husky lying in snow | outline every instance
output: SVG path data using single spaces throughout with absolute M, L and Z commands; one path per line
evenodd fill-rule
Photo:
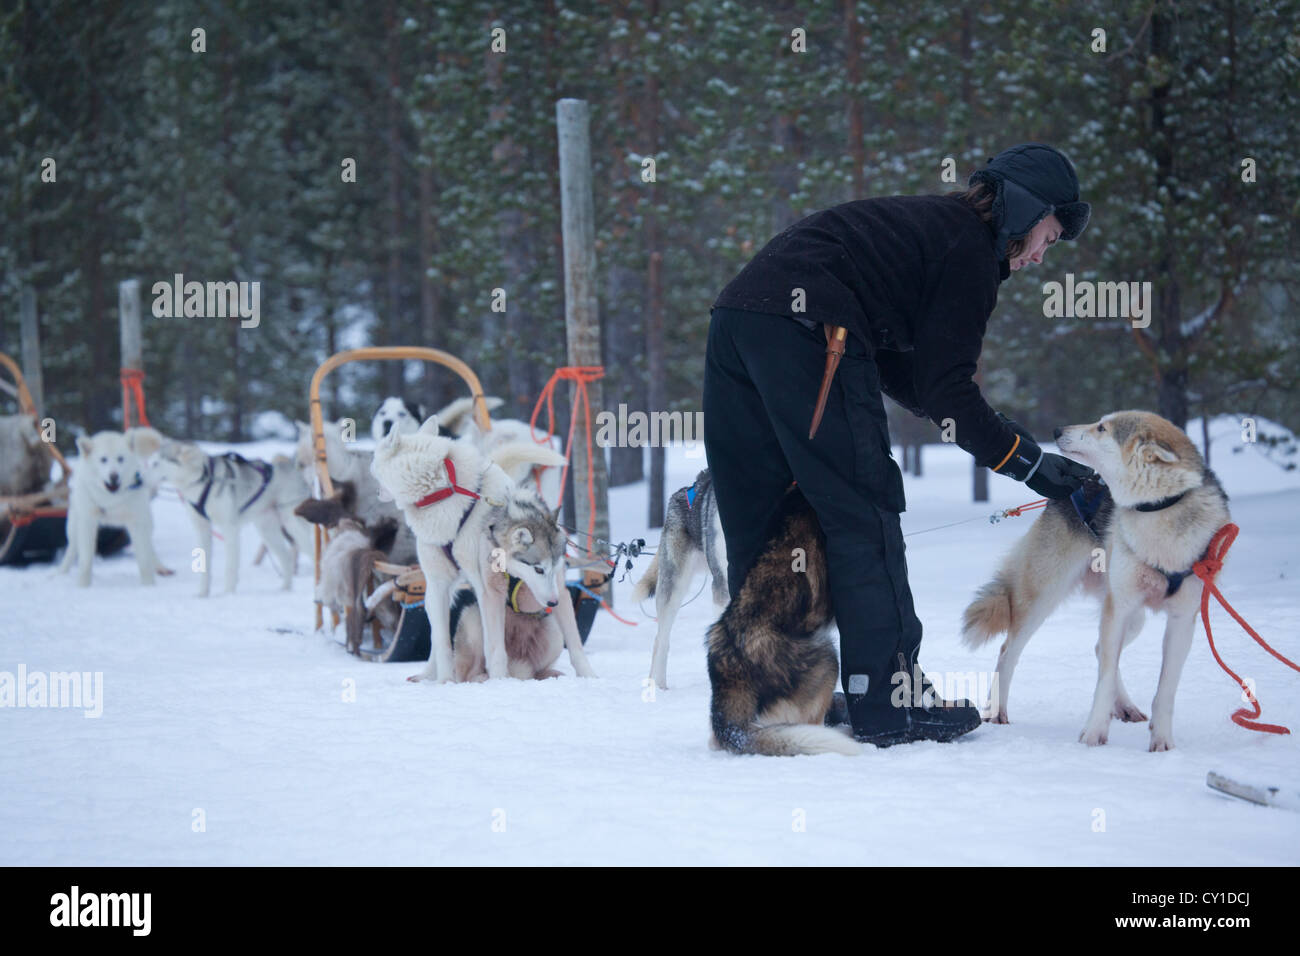
M 1111 717 L 1138 723 L 1147 719 L 1129 696 L 1117 670 L 1120 651 L 1142 630 L 1146 608 L 1166 613 L 1162 668 L 1152 708 L 1149 750 L 1162 751 L 1173 748 L 1172 721 L 1176 688 L 1191 644 L 1203 585 L 1191 568 L 1203 556 L 1213 535 L 1230 520 L 1226 494 L 1190 439 L 1172 423 L 1150 412 L 1121 410 L 1090 424 L 1069 426 L 1055 431 L 1059 452 L 1096 470 L 1104 483 L 1088 483 L 1071 499 L 1052 500 L 965 611 L 963 637 L 968 645 L 977 646 L 1007 632 L 997 665 L 998 706 L 994 722 L 1006 724 L 1008 696 L 1014 669 L 1026 643 L 1050 613 L 1080 585 L 1103 602 L 1097 653 L 1099 669 L 1092 710 L 1079 739 L 1091 746 L 1106 743 Z M 1094 551 L 1100 549 L 1106 560 L 1100 572 L 1093 567 Z
M 66 527 L 68 546 L 60 567 L 61 572 L 67 571 L 75 561 L 78 566 L 77 586 L 88 587 L 91 583 L 98 529 L 101 525 L 125 527 L 135 553 L 142 585 L 153 585 L 159 566 L 152 540 L 153 526 L 150 504 L 154 488 L 146 480 L 146 460 L 163 442 L 161 434 L 148 427 L 129 429 L 126 433 L 106 431 L 76 439 L 80 457 L 72 462 Z
M 186 505 L 204 556 L 198 596 L 205 597 L 210 594 L 213 526 L 224 540 L 226 594 L 235 592 L 239 573 L 241 525 L 252 523 L 281 571 L 283 589 L 291 589 L 298 550 L 307 551 L 311 546 L 310 527 L 292 511 L 306 496 L 307 490 L 294 466 L 247 459 L 233 452 L 211 456 L 192 443 L 165 439 L 154 456 L 150 467 L 159 478 L 175 485 Z
M 676 491 L 669 501 L 662 534 L 651 563 L 634 590 L 633 598 L 639 603 L 652 594 L 656 599 L 657 626 L 650 673 L 659 689 L 667 689 L 666 667 L 671 629 L 694 578 L 700 570 L 707 570 L 711 577 L 713 603 L 721 610 L 729 601 L 726 548 L 715 500 L 709 470 L 705 469 L 698 474 L 693 485 Z
M 425 608 L 431 627 L 431 656 L 425 669 L 417 678 L 446 682 L 455 679 L 449 624 L 451 591 L 463 579 L 474 590 L 481 619 L 486 672 L 491 679 L 511 675 L 506 644 L 503 574 L 520 578 L 540 603 L 553 609 L 578 676 L 594 676 L 584 652 L 564 579 L 566 538 L 556 524 L 556 517 L 534 493 L 512 481 L 503 466 L 524 461 L 552 466 L 560 456 L 532 442 L 501 446 L 489 457 L 471 442 L 436 435 L 437 422 L 430 418 L 415 435 L 392 431 L 377 445 L 371 471 L 397 505 L 416 538 L 419 563 L 426 580 Z

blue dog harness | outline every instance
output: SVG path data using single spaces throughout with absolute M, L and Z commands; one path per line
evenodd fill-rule
M 214 464 L 218 457 L 233 468 L 239 465 L 247 465 L 255 469 L 263 479 L 261 485 L 251 498 L 239 509 L 241 515 L 258 500 L 268 487 L 273 474 L 273 466 L 264 461 L 247 459 L 235 452 L 228 452 L 220 456 L 208 456 L 201 479 L 204 483 L 203 491 L 197 503 L 186 500 L 202 518 L 209 519 L 206 510 L 206 502 L 212 487 L 215 476 Z

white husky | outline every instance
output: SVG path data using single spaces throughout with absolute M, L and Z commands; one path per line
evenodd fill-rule
M 434 679 L 440 682 L 455 680 L 449 625 L 451 591 L 460 580 L 468 583 L 475 593 L 482 618 L 483 650 L 489 679 L 510 676 L 505 636 L 505 605 L 499 580 L 504 573 L 522 579 L 540 604 L 552 608 L 562 630 L 571 661 L 578 676 L 594 676 L 584 652 L 564 578 L 563 535 L 557 534 L 541 543 L 532 529 L 540 519 L 555 528 L 555 517 L 532 492 L 514 483 L 503 468 L 523 461 L 552 466 L 560 456 L 553 451 L 528 442 L 497 448 L 490 458 L 471 442 L 436 435 L 437 422 L 430 418 L 415 435 L 391 431 L 377 446 L 370 469 L 394 500 L 416 539 L 419 563 L 426 579 L 425 607 L 431 628 L 431 654 L 425 670 L 415 679 Z
M 149 466 L 156 475 L 174 485 L 185 502 L 204 557 L 198 596 L 205 597 L 210 594 L 212 542 L 214 526 L 223 539 L 225 560 L 225 592 L 234 593 L 238 581 L 241 525 L 252 522 L 280 569 L 283 589 L 290 590 L 298 551 L 309 552 L 312 542 L 310 524 L 292 512 L 307 496 L 307 488 L 292 464 L 246 459 L 236 454 L 210 455 L 192 443 L 169 440 L 163 442 Z
M 1097 652 L 1099 671 L 1092 709 L 1079 740 L 1093 746 L 1106 743 L 1111 716 L 1136 723 L 1147 719 L 1127 694 L 1118 671 L 1119 652 L 1142 630 L 1146 607 L 1166 614 L 1162 665 L 1150 722 L 1150 751 L 1164 751 L 1173 748 L 1172 722 L 1175 692 L 1193 637 L 1203 584 L 1191 571 L 1218 530 L 1230 520 L 1226 494 L 1188 437 L 1169 421 L 1146 411 L 1121 411 L 1103 417 L 1099 422 L 1056 429 L 1057 446 L 1063 454 L 1092 467 L 1105 483 L 1089 482 L 1071 499 L 1052 500 L 966 610 L 963 637 L 972 647 L 1007 632 L 997 665 L 997 709 L 994 722 L 1007 723 L 1007 703 L 1013 670 L 1025 645 L 1047 616 L 1080 584 L 1103 601 Z M 1097 566 L 1097 550 L 1105 557 L 1105 565 Z
M 67 571 L 75 561 L 78 566 L 77 585 L 87 588 L 90 584 L 99 526 L 125 527 L 136 556 L 142 585 L 154 585 L 158 563 L 152 540 L 153 526 L 150 504 L 153 488 L 146 479 L 146 460 L 161 445 L 163 438 L 155 429 L 131 428 L 126 432 L 103 431 L 90 437 L 83 436 L 76 439 L 80 457 L 70 464 L 71 474 L 66 527 L 68 546 L 59 571 Z

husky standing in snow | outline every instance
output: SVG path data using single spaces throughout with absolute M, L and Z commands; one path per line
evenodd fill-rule
M 152 541 L 153 524 L 151 510 L 152 487 L 146 480 L 146 459 L 162 444 L 163 436 L 152 428 L 129 428 L 125 433 L 108 431 L 76 439 L 80 457 L 70 465 L 72 470 L 66 523 L 68 546 L 60 567 L 61 573 L 69 570 L 74 562 L 78 565 L 77 586 L 88 587 L 91 581 L 98 529 L 101 525 L 126 527 L 135 553 L 142 585 L 154 585 L 156 571 L 160 570 Z
M 1118 671 L 1119 652 L 1141 632 L 1147 608 L 1166 613 L 1163 660 L 1150 723 L 1150 751 L 1164 751 L 1173 748 L 1172 721 L 1176 688 L 1191 644 L 1203 586 L 1192 570 L 1216 532 L 1230 520 L 1226 493 L 1187 435 L 1164 418 L 1145 411 L 1120 411 L 1089 424 L 1055 430 L 1059 452 L 1096 470 L 1104 483 L 1089 482 L 1071 499 L 1052 500 L 965 611 L 963 637 L 969 646 L 980 646 L 999 634 L 1008 633 L 997 664 L 997 711 L 992 721 L 1006 724 L 1008 695 L 1014 668 L 1026 643 L 1050 613 L 1080 585 L 1103 602 L 1097 653 L 1099 669 L 1092 710 L 1079 739 L 1091 746 L 1106 743 L 1111 717 L 1136 723 L 1147 719 L 1127 693 Z M 1094 567 L 1094 550 L 1100 548 L 1105 557 L 1104 571 Z
M 708 632 L 708 669 L 711 685 L 711 746 L 743 754 L 788 755 L 834 752 L 855 756 L 862 746 L 843 732 L 824 725 L 832 704 L 839 670 L 838 655 L 829 633 L 834 623 L 827 578 L 826 541 L 815 513 L 797 487 L 787 491 L 773 520 L 775 533 L 745 578 L 739 592 Z M 794 555 L 803 554 L 804 566 L 795 568 Z
M 463 579 L 473 588 L 481 617 L 486 671 L 489 678 L 511 676 L 506 643 L 503 573 L 520 579 L 540 603 L 555 610 L 573 666 L 579 676 L 594 676 L 584 652 L 564 579 L 564 537 L 557 528 L 556 517 L 534 493 L 516 484 L 507 473 L 508 467 L 523 462 L 555 466 L 560 455 L 530 442 L 497 447 L 489 457 L 471 441 L 436 435 L 437 421 L 430 418 L 415 435 L 392 430 L 377 446 L 371 466 L 372 474 L 398 506 L 415 537 L 420 566 L 426 578 L 425 608 L 431 627 L 431 654 L 426 668 L 416 679 L 454 680 L 449 614 L 452 588 Z
M 707 570 L 711 577 L 713 603 L 720 609 L 728 604 L 727 565 L 726 548 L 712 487 L 710 472 L 707 468 L 699 473 L 691 486 L 677 490 L 669 500 L 662 534 L 651 563 L 635 587 L 633 596 L 637 603 L 652 595 L 656 598 L 657 625 L 650 674 L 659 689 L 667 689 L 666 668 L 672 626 L 694 578 L 700 570 Z
M 212 541 L 214 525 L 224 542 L 226 593 L 233 593 L 237 586 L 240 556 L 240 529 L 244 523 L 254 524 L 281 571 L 283 589 L 291 589 L 298 550 L 307 551 L 311 546 L 311 528 L 292 510 L 306 498 L 307 490 L 292 464 L 249 460 L 233 452 L 211 456 L 192 443 L 171 440 L 163 441 L 152 461 L 153 472 L 176 487 L 184 501 L 205 557 L 198 595 L 204 598 L 210 594 Z

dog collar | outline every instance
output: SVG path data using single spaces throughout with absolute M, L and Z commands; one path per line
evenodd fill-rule
M 458 484 L 454 465 L 449 456 L 442 460 L 450 481 L 450 486 L 433 492 L 416 501 L 413 505 L 417 508 L 423 508 L 459 493 L 476 500 L 480 498 L 479 494 Z
M 551 613 L 551 608 L 543 607 L 535 611 L 525 611 L 519 607 L 519 590 L 527 587 L 522 580 L 506 572 L 501 572 L 507 576 L 507 606 L 516 613 L 537 617 L 543 617 Z
M 1162 510 L 1175 504 L 1183 498 L 1189 492 L 1185 491 L 1177 495 L 1166 497 L 1157 501 L 1141 503 L 1132 506 L 1135 510 L 1143 512 L 1152 512 Z

